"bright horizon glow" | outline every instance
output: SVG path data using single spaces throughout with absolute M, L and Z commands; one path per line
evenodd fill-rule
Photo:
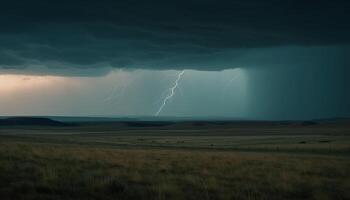
M 65 81 L 67 81 L 68 78 L 57 76 L 52 76 L 30 75 L 25 75 L 5 74 L 0 74 L 0 96 L 3 96 L 4 94 L 8 95 L 10 93 L 15 93 L 21 91 L 19 90 L 37 89 L 43 87 L 49 87 L 55 84 L 56 83 L 61 83 Z

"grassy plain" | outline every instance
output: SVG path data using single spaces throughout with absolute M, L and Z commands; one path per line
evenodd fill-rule
M 110 123 L 92 123 L 71 127 L 0 127 L 0 199 L 350 199 L 350 130 L 348 124 L 321 124 L 309 126 L 299 125 L 234 124 L 204 125 L 197 126 L 192 124 L 172 125 L 161 127 L 136 127 Z

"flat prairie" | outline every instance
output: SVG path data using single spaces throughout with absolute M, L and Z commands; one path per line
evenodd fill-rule
M 180 123 L 102 122 L 81 123 L 68 126 L 0 126 L 0 199 L 350 199 L 350 126 L 348 121 L 334 122 L 307 123 L 235 122 L 184 122 Z

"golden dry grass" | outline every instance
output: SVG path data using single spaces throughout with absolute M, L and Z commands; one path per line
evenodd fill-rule
M 350 199 L 350 160 L 346 157 L 334 156 L 279 154 L 253 153 L 244 153 L 225 151 L 195 150 L 179 150 L 151 149 L 147 150 L 127 149 L 113 149 L 106 147 L 92 147 L 77 145 L 52 145 L 10 142 L 1 143 L 0 152 L 0 193 L 1 199 Z

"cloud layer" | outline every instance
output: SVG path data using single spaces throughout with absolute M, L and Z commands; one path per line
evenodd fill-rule
M 20 71 L 35 68 L 34 73 L 42 72 L 41 67 L 48 67 L 50 71 L 44 73 L 61 73 L 65 75 L 85 74 L 81 71 L 90 68 L 86 75 L 94 75 L 103 74 L 105 69 L 112 68 L 176 69 L 187 68 L 203 70 L 215 70 L 256 65 L 259 61 L 261 66 L 269 64 L 278 58 L 277 62 L 288 63 L 293 59 L 280 52 L 286 46 L 341 46 L 348 45 L 350 41 L 350 24 L 348 23 L 350 2 L 345 0 L 289 0 L 281 1 L 277 0 L 201 1 L 190 0 L 184 1 L 128 1 L 102 0 L 98 1 L 86 0 L 69 1 L 65 0 L 55 1 L 35 0 L 31 1 L 14 1 L 3 3 L 0 9 L 0 68 L 12 71 Z

